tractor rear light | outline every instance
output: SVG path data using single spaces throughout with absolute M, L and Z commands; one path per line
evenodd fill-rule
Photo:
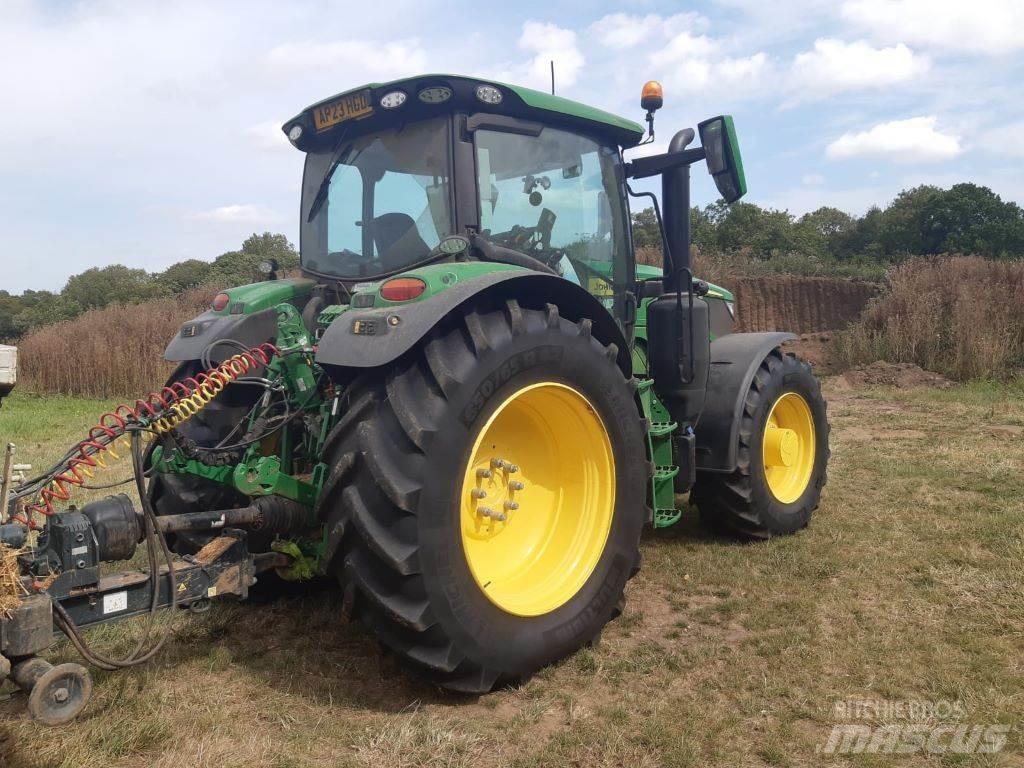
M 423 294 L 426 288 L 426 284 L 423 280 L 416 278 L 395 278 L 384 283 L 380 290 L 381 297 L 389 301 L 397 302 L 408 301 L 416 298 Z
M 503 96 L 502 92 L 494 86 L 483 84 L 478 86 L 475 91 L 476 97 L 482 102 L 494 105 L 501 103 Z
M 394 91 L 383 95 L 380 99 L 380 106 L 385 109 L 393 109 L 399 107 L 406 101 L 407 97 L 406 93 L 402 91 Z
M 228 305 L 230 301 L 230 296 L 226 293 L 221 292 L 215 296 L 211 304 L 211 308 L 215 311 L 223 311 Z
M 418 97 L 421 102 L 432 104 L 437 104 L 447 101 L 452 95 L 452 90 L 444 86 L 436 86 L 423 89 L 418 93 Z

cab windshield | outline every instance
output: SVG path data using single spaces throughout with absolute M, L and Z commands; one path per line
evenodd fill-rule
M 427 259 L 442 239 L 453 233 L 451 209 L 449 120 L 445 118 L 414 123 L 392 130 L 346 139 L 344 130 L 333 148 L 307 154 L 303 180 L 301 255 L 304 269 L 345 280 L 374 278 L 398 272 Z

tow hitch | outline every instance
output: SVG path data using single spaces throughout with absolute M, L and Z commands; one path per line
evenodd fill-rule
M 305 513 L 299 506 L 278 497 L 265 497 L 246 508 L 158 517 L 155 532 L 146 517 L 136 511 L 128 497 L 120 494 L 50 517 L 35 547 L 27 549 L 28 527 L 15 523 L 0 525 L 0 568 L 9 587 L 12 579 L 21 595 L 15 600 L 5 593 L 0 604 L 0 682 L 9 677 L 27 696 L 28 713 L 44 725 L 60 725 L 76 717 L 87 704 L 93 687 L 88 670 L 80 664 L 68 663 L 54 666 L 38 656 L 64 634 L 89 663 L 104 669 L 117 669 L 142 663 L 153 656 L 164 640 L 122 659 L 110 659 L 89 648 L 81 629 L 173 607 L 198 609 L 209 600 L 230 597 L 244 600 L 260 573 L 289 566 L 291 558 L 277 551 L 254 555 L 249 552 L 246 531 L 226 525 L 246 525 L 272 530 Z M 173 556 L 162 546 L 164 563 L 147 571 L 135 570 L 101 575 L 100 563 L 130 560 L 141 542 L 160 546 L 164 531 L 217 531 L 221 532 L 192 556 Z

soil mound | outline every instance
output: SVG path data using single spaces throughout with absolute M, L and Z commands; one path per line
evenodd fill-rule
M 839 373 L 841 369 L 839 363 L 835 358 L 833 347 L 833 334 L 829 332 L 802 333 L 798 338 L 784 343 L 783 349 L 796 355 L 811 364 L 813 370 L 816 375 L 829 375 Z
M 916 387 L 931 387 L 945 389 L 954 386 L 953 382 L 939 374 L 925 370 L 914 364 L 908 363 L 891 363 L 883 361 L 877 361 L 868 365 L 854 368 L 846 372 L 842 378 L 850 385 L 854 387 L 886 386 L 903 388 Z

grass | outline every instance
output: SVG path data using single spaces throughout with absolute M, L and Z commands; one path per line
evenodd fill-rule
M 1019 766 L 1022 748 L 1024 620 L 1024 441 L 991 428 L 1024 425 L 1024 390 L 989 383 L 946 390 L 842 390 L 827 383 L 834 455 L 823 503 L 810 528 L 793 537 L 751 546 L 714 538 L 689 518 L 678 528 L 644 538 L 644 570 L 630 583 L 626 613 L 606 630 L 600 644 L 542 672 L 526 685 L 478 699 L 442 694 L 408 675 L 361 630 L 342 621 L 339 596 L 328 590 L 262 605 L 222 603 L 203 616 L 174 616 L 175 635 L 158 659 L 141 669 L 115 673 L 94 672 L 94 701 L 78 721 L 58 730 L 41 729 L 26 721 L 16 700 L 0 705 L 0 765 L 13 768 L 167 766 L 619 766 L 817 766 L 822 765 Z M 922 754 L 837 757 L 815 753 L 836 723 L 835 704 L 852 699 L 957 701 L 967 724 L 1014 723 L 1006 748 L 998 755 L 940 756 Z M 15 396 L 0 413 L 0 438 L 18 437 L 26 455 L 52 458 L 101 403 Z M 100 647 L 126 642 L 136 624 L 105 627 L 91 634 Z M 73 652 L 60 645 L 49 656 L 72 661 Z
M 8 443 L 16 444 L 15 463 L 33 465 L 33 474 L 43 471 L 60 459 L 71 445 L 86 436 L 89 429 L 96 424 L 100 415 L 114 408 L 118 401 L 54 395 L 43 396 L 16 390 L 12 395 L 4 400 L 0 413 L 0 449 Z M 97 473 L 95 480 L 96 484 L 107 483 L 132 476 L 130 456 L 124 455 L 120 461 L 112 465 L 110 471 Z M 76 502 L 89 501 L 116 492 L 133 493 L 133 485 L 129 484 L 121 488 L 104 491 L 84 491 L 75 496 Z

